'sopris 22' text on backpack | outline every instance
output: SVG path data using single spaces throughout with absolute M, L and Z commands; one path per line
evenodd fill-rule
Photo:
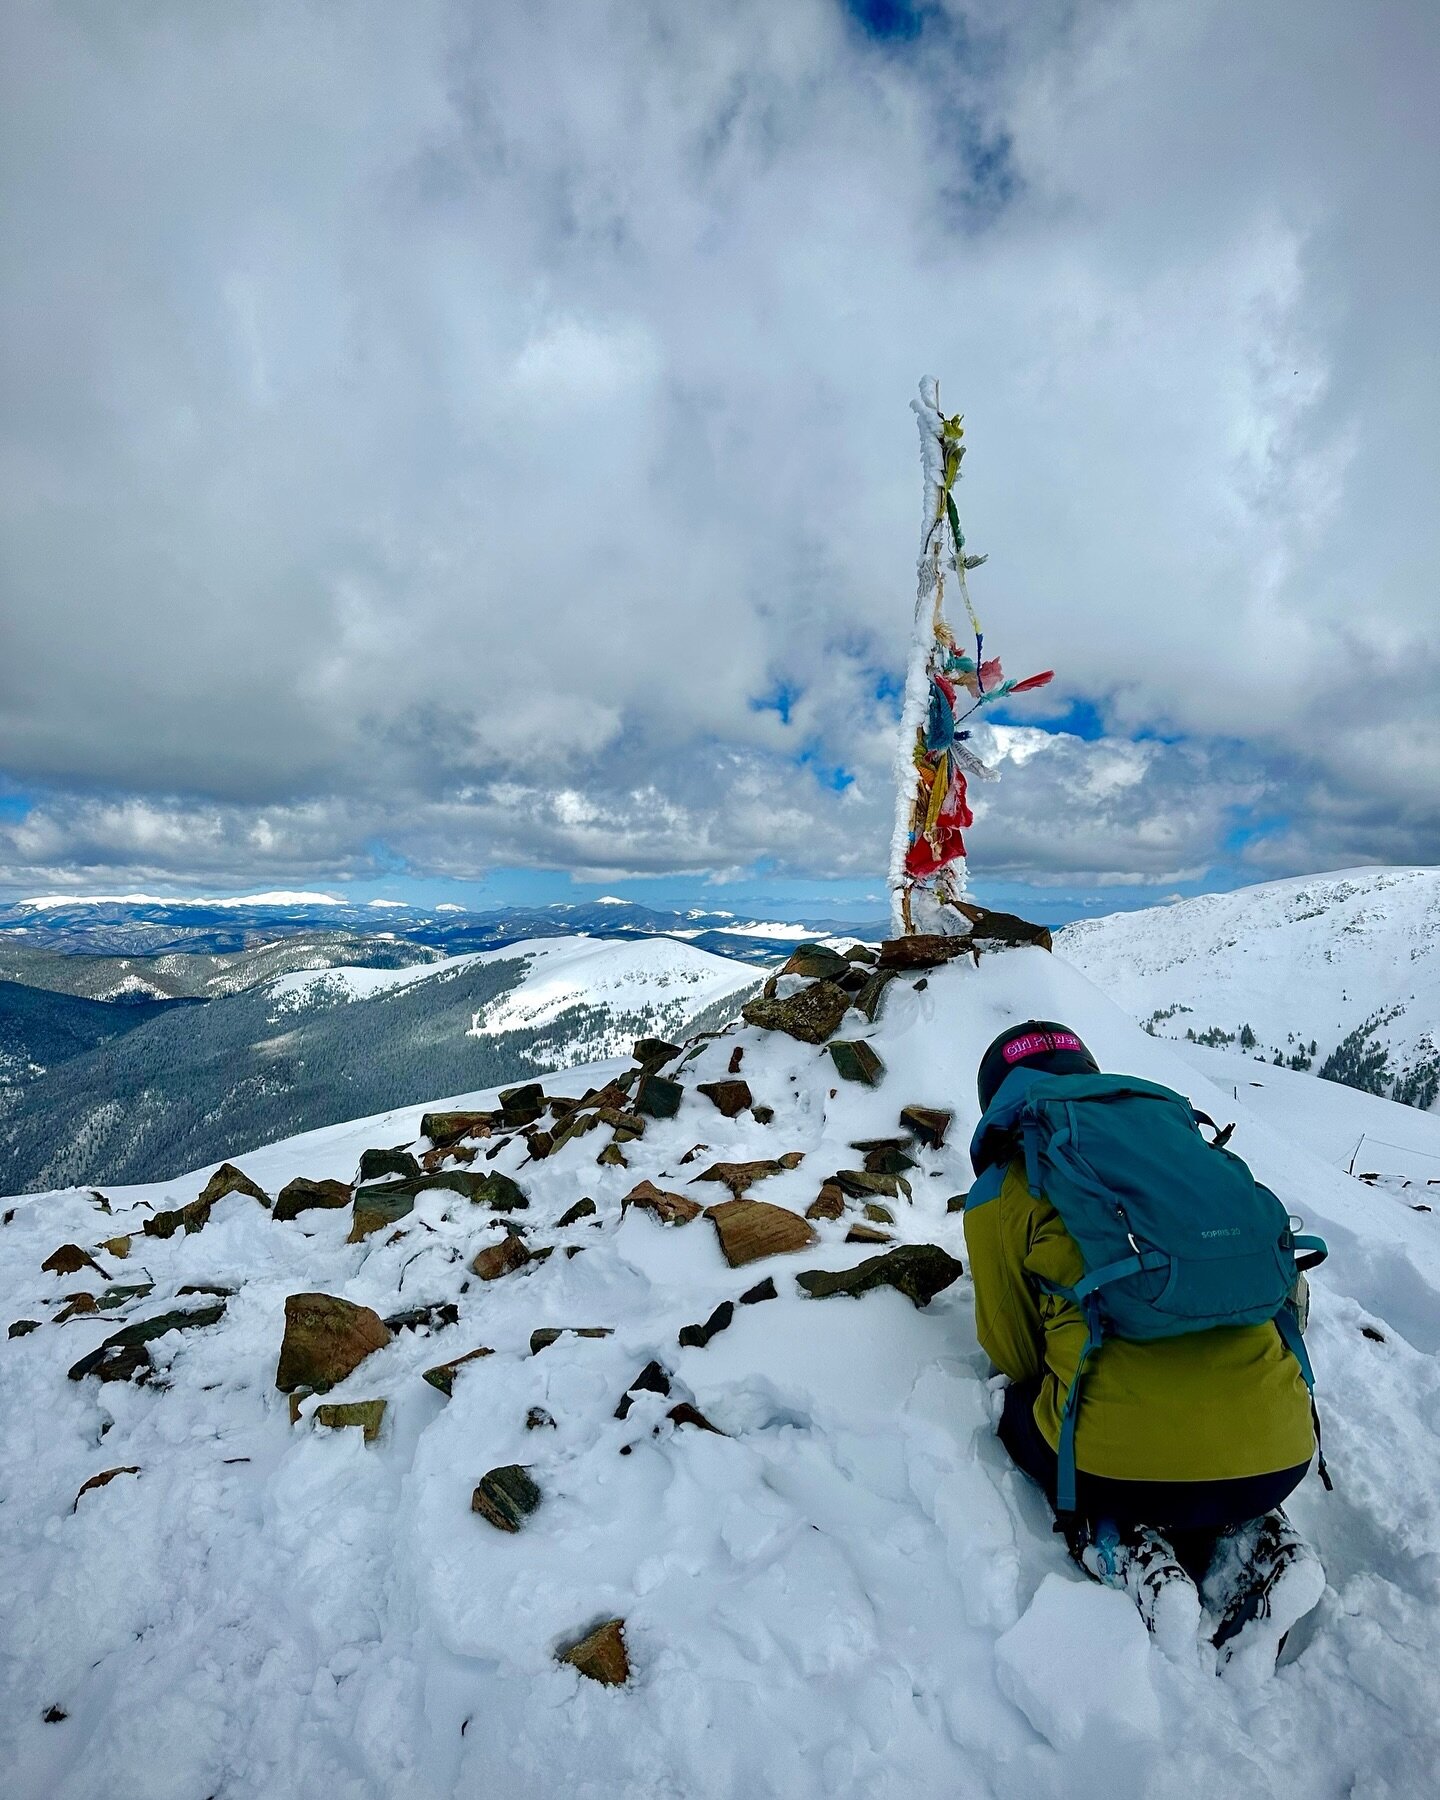
M 1314 1380 L 1295 1303 L 1299 1271 L 1316 1266 L 1328 1254 L 1323 1239 L 1298 1234 L 1286 1208 L 1235 1153 L 1204 1138 L 1191 1103 L 1172 1089 L 1131 1076 L 1055 1075 L 1022 1068 L 1009 1075 L 976 1129 L 970 1152 L 979 1179 L 967 1204 L 981 1202 L 1015 1156 L 1023 1156 L 1029 1189 L 1053 1206 L 1082 1254 L 1085 1274 L 1073 1287 L 1054 1289 L 1082 1309 L 1089 1333 L 1061 1416 L 1056 1506 L 1061 1515 L 1075 1510 L 1075 1431 L 1085 1368 L 1108 1336 L 1143 1341 L 1272 1320 L 1299 1365 L 1313 1401 Z M 1318 1470 L 1330 1486 L 1322 1452 Z

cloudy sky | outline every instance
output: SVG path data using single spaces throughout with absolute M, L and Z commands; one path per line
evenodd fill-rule
M 881 887 L 921 498 L 911 394 L 925 372 L 966 415 L 970 453 L 960 494 L 987 641 L 1016 676 L 1054 665 L 1055 687 L 1014 706 L 990 746 L 1005 771 L 970 837 L 976 887 L 1061 912 L 1360 862 L 1440 862 L 1440 398 L 1436 350 L 1440 14 L 1430 0 L 708 0 L 256 0 L 237 8 L 180 0 L 8 0 L 1 30 L 0 891 L 225 891 L 298 885 L 489 900 L 572 890 L 850 908 Z

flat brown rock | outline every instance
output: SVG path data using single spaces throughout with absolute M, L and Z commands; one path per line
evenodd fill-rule
M 944 1146 L 946 1135 L 953 1119 L 953 1113 L 947 1110 L 930 1108 L 922 1106 L 908 1106 L 901 1110 L 900 1123 L 916 1138 L 928 1147 L 938 1150 Z
M 519 1235 L 511 1233 L 478 1253 L 471 1262 L 471 1269 L 481 1280 L 492 1281 L 523 1266 L 531 1260 L 531 1253 L 524 1241 Z
M 65 1243 L 58 1247 L 41 1265 L 42 1270 L 64 1276 L 76 1274 L 83 1268 L 88 1267 L 94 1270 L 104 1278 L 108 1274 L 84 1249 L 73 1243 Z
M 423 1379 L 447 1397 L 451 1397 L 456 1373 L 465 1365 L 494 1354 L 492 1348 L 481 1346 L 455 1359 L 424 1371 Z
M 224 1162 L 215 1170 L 198 1197 L 199 1201 L 209 1206 L 232 1192 L 240 1192 L 256 1200 L 268 1210 L 273 1202 L 265 1191 L 233 1163 Z
M 968 933 L 952 935 L 916 933 L 895 939 L 885 940 L 880 946 L 878 964 L 879 968 L 901 971 L 927 970 L 959 957 L 971 954 L 973 947 Z
M 688 1224 L 700 1215 L 704 1208 L 695 1201 L 679 1194 L 661 1190 L 648 1180 L 639 1182 L 622 1201 L 622 1213 L 631 1206 L 650 1212 L 659 1222 L 666 1225 Z
M 753 1104 L 753 1095 L 747 1082 L 742 1079 L 729 1079 L 698 1084 L 697 1092 L 709 1099 L 726 1119 L 733 1119 Z
M 817 1234 L 807 1221 L 788 1209 L 768 1203 L 742 1199 L 735 1199 L 709 1207 L 706 1215 L 714 1222 L 722 1250 L 731 1267 L 739 1267 L 767 1256 L 797 1251 L 818 1242 Z
M 818 1196 L 808 1209 L 805 1216 L 810 1220 L 837 1220 L 843 1215 L 845 1207 L 845 1197 L 841 1189 L 832 1183 L 825 1183 L 822 1187 Z
M 578 1642 L 558 1653 L 557 1660 L 571 1665 L 588 1678 L 607 1685 L 624 1685 L 629 1677 L 630 1669 L 623 1631 L 624 1621 L 616 1617 L 597 1627 Z
M 271 1216 L 278 1222 L 292 1221 L 301 1211 L 313 1209 L 338 1209 L 351 1205 L 352 1191 L 348 1184 L 335 1180 L 314 1181 L 306 1178 L 295 1178 L 281 1190 L 274 1203 Z
M 468 1136 L 486 1137 L 490 1136 L 499 1117 L 497 1113 L 469 1111 L 427 1113 L 421 1118 L 421 1134 L 437 1147 L 449 1147 Z
M 1049 951 L 1054 947 L 1049 929 L 1010 913 L 983 908 L 967 902 L 955 902 L 958 911 L 970 922 L 972 939 L 978 944 L 1033 945 Z
M 305 1386 L 322 1393 L 346 1378 L 369 1354 L 389 1343 L 392 1335 L 374 1310 L 327 1294 L 311 1292 L 288 1296 L 285 1303 L 285 1328 L 274 1385 L 284 1393 Z
M 893 1241 L 892 1235 L 871 1225 L 857 1223 L 851 1226 L 844 1241 L 851 1243 L 882 1244 Z
M 755 1182 L 798 1167 L 803 1160 L 803 1152 L 788 1152 L 779 1159 L 763 1159 L 744 1162 L 717 1162 L 692 1180 L 697 1181 L 712 1181 L 724 1183 L 737 1198 Z

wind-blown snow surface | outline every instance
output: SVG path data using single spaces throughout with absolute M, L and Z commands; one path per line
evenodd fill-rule
M 424 1195 L 401 1241 L 345 1245 L 348 1214 L 313 1212 L 286 1226 L 233 1195 L 198 1235 L 140 1239 L 114 1278 L 157 1282 L 138 1316 L 161 1310 L 187 1282 L 241 1285 L 220 1325 L 166 1339 L 170 1388 L 67 1382 L 65 1370 L 116 1325 L 82 1318 L 0 1345 L 0 1757 L 14 1800 L 309 1800 L 795 1797 L 1181 1798 L 1195 1795 L 1397 1800 L 1429 1792 L 1440 1756 L 1440 1257 L 1435 1220 L 1375 1193 L 1282 1135 L 1142 1031 L 1060 958 L 1027 949 L 892 985 L 872 1040 L 889 1071 L 876 1092 L 838 1082 L 827 1053 L 742 1027 L 708 1043 L 683 1078 L 713 1080 L 741 1045 L 744 1075 L 775 1123 L 727 1122 L 691 1087 L 675 1121 L 651 1124 L 625 1169 L 596 1167 L 597 1133 L 523 1168 L 518 1139 L 497 1159 L 529 1192 L 531 1239 L 582 1249 L 465 1291 L 466 1262 L 499 1226 L 445 1191 Z M 618 1201 L 642 1175 L 676 1188 L 714 1157 L 805 1155 L 753 1195 L 803 1209 L 826 1174 L 857 1163 L 851 1140 L 890 1133 L 907 1102 L 956 1108 L 949 1148 L 923 1153 L 898 1235 L 963 1252 L 962 1222 L 945 1201 L 967 1185 L 974 1065 L 995 1031 L 1028 1015 L 1066 1018 L 1106 1064 L 1179 1085 L 1215 1117 L 1240 1115 L 1234 1144 L 1333 1248 L 1315 1281 L 1311 1331 L 1336 1494 L 1307 1480 L 1291 1509 L 1323 1553 L 1330 1586 L 1271 1681 L 1250 1691 L 1217 1680 L 1211 1653 L 1175 1666 L 1151 1649 L 1135 1611 L 1073 1570 L 1040 1500 L 998 1448 L 967 1276 L 922 1312 L 888 1289 L 858 1300 L 802 1298 L 796 1270 L 849 1265 L 867 1254 L 826 1223 L 817 1249 L 729 1270 L 708 1221 L 666 1229 Z M 285 1295 L 316 1288 L 391 1310 L 455 1297 L 461 1324 L 430 1337 L 402 1333 L 330 1396 L 390 1401 L 380 1441 L 290 1424 L 273 1384 Z M 88 1246 L 198 1192 L 204 1171 L 183 1182 L 112 1192 L 113 1218 L 79 1192 L 25 1198 L 0 1233 L 0 1319 L 45 1318 L 55 1296 L 100 1283 L 42 1275 L 39 1262 L 67 1238 Z M 295 1174 L 351 1178 L 361 1149 L 414 1138 L 413 1109 L 297 1138 L 241 1160 L 270 1191 Z M 608 1616 L 624 1616 L 634 1671 L 625 1689 L 602 1689 L 555 1662 L 554 1649 Z M 468 1510 L 481 1473 L 527 1463 L 546 1497 L 518 1536 L 502 1535 Z M 655 1394 L 617 1421 L 616 1401 L 651 1357 L 727 1436 L 671 1426 Z M 679 1349 L 677 1331 L 769 1275 L 780 1297 L 744 1307 L 706 1349 Z M 461 1373 L 447 1404 L 419 1372 L 482 1343 L 496 1352 Z M 540 1325 L 610 1325 L 615 1335 L 527 1351 Z M 123 1463 L 141 1467 L 78 1501 L 82 1481 Z M 554 1221 L 584 1193 L 599 1216 L 559 1231 Z M 548 1087 L 578 1093 L 593 1075 L 574 1070 Z M 525 1430 L 537 1405 L 557 1426 Z
M 1278 1048 L 1286 1057 L 1316 1041 L 1315 1069 L 1349 1032 L 1376 1018 L 1372 1040 L 1389 1049 L 1392 1076 L 1440 1054 L 1440 870 L 1429 868 L 1365 869 L 1287 880 L 1073 924 L 1057 935 L 1057 948 L 1130 1014 L 1171 1040 L 1213 1031 L 1237 1036 L 1249 1024 L 1267 1061 Z

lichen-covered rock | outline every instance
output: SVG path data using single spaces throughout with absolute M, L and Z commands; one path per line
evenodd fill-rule
M 478 1111 L 427 1112 L 421 1119 L 421 1135 L 427 1138 L 435 1147 L 448 1148 L 467 1136 L 489 1137 L 499 1119 L 497 1113 Z
M 596 1215 L 596 1205 L 592 1198 L 584 1197 L 568 1209 L 557 1222 L 557 1228 L 566 1227 L 584 1218 Z
M 177 1209 L 158 1211 L 143 1223 L 144 1235 L 164 1240 L 168 1239 L 182 1229 L 186 1235 L 197 1233 L 208 1223 L 212 1203 L 198 1199 Z
M 895 975 L 894 970 L 875 970 L 870 973 L 856 993 L 852 1004 L 872 1025 L 878 1019 L 885 994 Z
M 422 1378 L 448 1398 L 452 1395 L 454 1379 L 460 1369 L 471 1362 L 494 1355 L 492 1348 L 481 1346 L 463 1355 L 424 1371 Z
M 220 1199 L 235 1191 L 246 1194 L 268 1209 L 272 1204 L 269 1195 L 237 1166 L 229 1162 L 224 1162 L 215 1170 L 198 1197 L 200 1203 L 210 1207 Z
M 361 1155 L 357 1177 L 357 1185 L 387 1178 L 410 1179 L 418 1178 L 422 1172 L 415 1158 L 408 1150 L 401 1148 L 367 1148 Z
M 315 1392 L 324 1392 L 346 1378 L 369 1354 L 391 1342 L 391 1333 L 374 1310 L 324 1293 L 311 1292 L 291 1295 L 285 1301 L 285 1329 L 274 1383 L 284 1393 L 305 1385 Z
M 271 1216 L 278 1222 L 290 1222 L 303 1211 L 314 1209 L 338 1209 L 351 1205 L 352 1191 L 348 1184 L 335 1180 L 316 1181 L 301 1177 L 292 1180 L 281 1190 L 274 1203 Z M 151 1230 L 148 1222 L 145 1230 Z
M 622 1200 L 622 1213 L 632 1206 L 652 1214 L 663 1225 L 681 1225 L 689 1223 L 701 1215 L 703 1207 L 695 1201 L 676 1193 L 661 1190 L 647 1179 L 637 1184 Z
M 814 1299 L 842 1295 L 856 1298 L 878 1286 L 891 1286 L 911 1300 L 917 1308 L 923 1307 L 964 1273 L 960 1262 L 935 1245 L 902 1245 L 882 1256 L 869 1258 L 851 1269 L 836 1271 L 814 1270 L 801 1273 L 796 1278 L 801 1289 Z
M 634 1111 L 656 1119 L 670 1119 L 677 1115 L 684 1096 L 683 1085 L 647 1070 L 637 1088 L 634 1101 Z
M 854 1144 L 853 1148 L 865 1150 L 864 1169 L 866 1173 L 884 1175 L 900 1175 L 917 1166 L 915 1159 L 905 1151 L 903 1140 L 891 1140 L 871 1141 L 866 1144 Z
M 506 1465 L 490 1470 L 473 1490 L 471 1508 L 498 1529 L 512 1533 L 518 1532 L 526 1519 L 541 1504 L 542 1494 L 524 1466 Z
M 715 1225 L 721 1248 L 731 1267 L 739 1267 L 766 1256 L 798 1251 L 819 1241 L 813 1227 L 797 1214 L 786 1208 L 759 1201 L 734 1199 L 711 1207 L 706 1212 Z
M 40 1322 L 26 1319 L 19 1319 L 11 1323 L 6 1336 L 11 1339 L 18 1339 L 40 1329 Z
M 849 960 L 830 947 L 817 942 L 799 945 L 780 970 L 780 975 L 796 975 L 808 980 L 838 980 L 850 972 Z
M 131 1236 L 127 1234 L 113 1237 L 102 1241 L 100 1247 L 118 1260 L 124 1260 L 128 1258 L 132 1241 Z
M 726 1119 L 733 1119 L 753 1104 L 753 1096 L 747 1082 L 742 1079 L 726 1079 L 697 1085 L 697 1092 L 709 1099 Z
M 387 1406 L 384 1398 L 362 1401 L 321 1404 L 314 1409 L 312 1417 L 315 1424 L 332 1429 L 357 1427 L 362 1429 L 364 1442 L 368 1444 L 375 1441 L 381 1430 Z
M 171 1331 L 203 1328 L 219 1322 L 224 1316 L 226 1302 L 222 1299 L 209 1306 L 192 1309 L 177 1309 L 123 1327 L 69 1369 L 69 1379 L 78 1381 L 92 1374 L 102 1381 L 123 1380 L 146 1381 L 156 1370 L 148 1346 Z
M 457 1191 L 466 1192 L 472 1204 L 485 1206 L 496 1212 L 510 1212 L 529 1209 L 529 1200 L 521 1186 L 512 1178 L 496 1170 L 484 1175 L 472 1175 L 467 1172 L 454 1171 L 456 1175 L 465 1174 L 466 1187 L 457 1187 Z
M 827 1046 L 838 1074 L 844 1079 L 873 1088 L 879 1086 L 884 1074 L 884 1064 L 868 1042 L 861 1040 L 848 1040 L 832 1039 Z
M 874 1202 L 868 1202 L 863 1207 L 863 1214 L 866 1220 L 873 1224 L 882 1224 L 893 1225 L 895 1221 L 895 1215 L 887 1206 Z
M 392 1191 L 362 1187 L 355 1191 L 352 1216 L 352 1226 L 346 1242 L 357 1244 L 376 1231 L 395 1223 L 412 1212 L 415 1204 L 415 1195 L 407 1185 Z
M 851 996 L 834 982 L 817 981 L 786 997 L 760 997 L 749 1002 L 742 1008 L 742 1016 L 746 1022 L 760 1029 L 782 1032 L 802 1042 L 817 1045 L 824 1043 L 839 1026 L 850 1005 Z
M 616 1618 L 604 1622 L 568 1648 L 557 1652 L 557 1659 L 576 1668 L 582 1676 L 607 1685 L 624 1685 L 629 1677 L 630 1669 L 623 1629 L 624 1619 Z

